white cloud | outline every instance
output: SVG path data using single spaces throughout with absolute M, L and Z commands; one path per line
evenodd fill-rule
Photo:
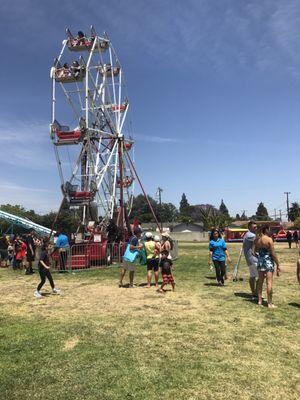
M 140 135 L 135 135 L 136 140 L 140 141 L 156 143 L 174 143 L 174 144 L 178 143 L 182 143 L 183 141 L 179 139 L 170 137 L 164 137 L 152 135 L 142 135 L 138 134 Z
M 52 168 L 56 165 L 52 149 L 51 142 L 47 133 L 49 130 L 49 125 L 42 123 L 18 121 L 13 121 L 9 123 L 1 118 L 0 123 L 0 146 L 4 151 L 6 156 L 0 158 L 0 163 L 4 165 L 8 165 L 30 170 L 37 168 L 44 170 L 50 167 Z
M 45 213 L 51 210 L 57 210 L 58 207 L 61 200 L 61 194 L 52 190 L 48 189 L 19 185 L 12 182 L 4 181 L 0 181 L 0 204 L 19 204 L 23 206 L 28 209 L 33 209 L 39 213 Z

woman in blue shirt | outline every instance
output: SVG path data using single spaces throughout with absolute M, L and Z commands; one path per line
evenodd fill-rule
M 211 236 L 209 244 L 209 265 L 214 264 L 216 273 L 216 278 L 219 286 L 224 286 L 224 278 L 226 271 L 226 266 L 225 262 L 227 257 L 227 263 L 231 263 L 230 256 L 225 242 L 222 238 L 220 231 L 217 229 L 212 229 Z

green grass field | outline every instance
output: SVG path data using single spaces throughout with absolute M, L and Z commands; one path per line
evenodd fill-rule
M 159 295 L 154 288 L 146 289 L 143 285 L 135 289 L 118 288 L 118 268 L 72 274 L 53 274 L 57 285 L 62 291 L 61 296 L 51 296 L 48 284 L 44 287 L 45 297 L 39 300 L 32 297 L 38 279 L 37 275 L 24 277 L 23 273 L 0 269 L 1 316 L 0 331 L 0 396 L 2 400 L 53 399 L 76 400 L 177 399 L 190 400 L 194 399 L 285 400 L 298 399 L 300 391 L 299 360 L 299 339 L 300 287 L 296 281 L 295 264 L 298 257 L 296 250 L 288 250 L 286 244 L 276 245 L 283 270 L 282 276 L 274 281 L 274 303 L 278 305 L 278 309 L 259 308 L 249 297 L 247 270 L 243 259 L 240 272 L 243 281 L 233 282 L 229 279 L 224 288 L 216 287 L 212 272 L 207 268 L 207 244 L 180 244 L 180 257 L 176 263 L 175 275 L 178 291 Z M 136 284 L 143 284 L 146 279 L 145 267 L 141 267 L 136 277 Z M 234 265 L 236 261 L 240 245 L 230 245 Z

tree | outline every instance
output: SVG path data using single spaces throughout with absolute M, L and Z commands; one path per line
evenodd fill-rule
M 255 219 L 261 221 L 266 221 L 270 220 L 270 218 L 268 214 L 268 212 L 266 208 L 262 202 L 261 201 L 258 205 L 257 210 L 255 215 Z
M 179 209 L 180 215 L 180 217 L 191 217 L 191 208 L 190 204 L 189 204 L 186 196 L 184 192 L 182 195 L 182 197 L 180 203 Z
M 217 214 L 218 212 L 218 211 L 213 205 L 209 204 L 199 204 L 191 206 L 191 218 L 196 222 L 203 222 L 203 212 L 205 215 L 205 211 L 212 210 L 214 210 Z
M 298 216 L 294 221 L 294 228 L 299 229 L 300 229 L 300 216 Z
M 174 221 L 178 218 L 178 214 L 179 214 L 177 209 L 176 206 L 171 203 L 162 203 L 161 207 L 159 207 L 159 212 L 160 210 L 159 216 L 162 222 L 170 222 Z
M 201 215 L 201 221 L 205 230 L 209 230 L 213 227 L 218 227 L 223 228 L 227 226 L 228 226 L 231 221 L 230 216 L 229 218 L 219 212 L 216 208 L 212 206 L 210 206 L 203 208 L 199 208 L 199 211 Z
M 228 209 L 225 204 L 222 198 L 221 203 L 219 209 L 220 214 L 224 216 L 225 217 L 230 218 L 229 212 Z
M 137 219 L 142 223 L 150 222 L 154 222 L 155 220 L 149 207 L 149 205 L 146 198 L 143 194 L 140 194 L 133 199 L 132 209 L 130 215 L 130 219 L 132 220 Z M 149 201 L 156 215 L 158 214 L 158 205 L 156 201 L 152 198 L 148 196 Z
M 248 219 L 248 218 L 245 213 L 245 212 L 244 210 L 241 216 L 241 220 L 243 221 L 247 221 Z
M 289 209 L 289 216 L 291 221 L 295 221 L 299 216 L 300 218 L 300 208 L 299 203 L 295 202 L 294 201 L 291 205 L 291 207 Z

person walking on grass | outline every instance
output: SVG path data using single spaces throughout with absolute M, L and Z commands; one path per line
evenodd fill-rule
M 34 273 L 32 265 L 35 260 L 35 254 L 36 248 L 34 240 L 34 230 L 32 230 L 26 237 L 26 241 L 27 249 L 26 256 L 27 262 L 25 274 L 28 275 L 32 274 Z
M 150 288 L 151 286 L 152 275 L 152 271 L 154 271 L 155 282 L 155 286 L 158 287 L 159 271 L 159 259 L 160 247 L 158 247 L 156 242 L 154 241 L 153 236 L 151 232 L 146 232 L 145 236 L 146 240 L 145 245 L 144 243 L 147 256 L 147 288 Z
M 49 242 L 46 238 L 43 242 L 42 248 L 41 249 L 41 253 L 38 265 L 39 272 L 41 280 L 34 293 L 35 298 L 42 298 L 42 294 L 40 292 L 41 289 L 45 283 L 47 278 L 49 282 L 52 289 L 52 293 L 55 294 L 60 294 L 60 289 L 56 288 L 50 271 L 50 267 L 48 251 L 48 246 Z
M 293 240 L 295 244 L 296 248 L 299 248 L 299 237 L 298 232 L 296 229 L 293 233 Z
M 258 255 L 257 267 L 259 275 L 258 286 L 258 305 L 262 306 L 262 292 L 264 280 L 266 279 L 267 285 L 267 299 L 269 308 L 275 308 L 275 305 L 273 303 L 273 277 L 275 269 L 275 263 L 277 267 L 276 272 L 278 277 L 281 270 L 280 271 L 279 261 L 274 248 L 274 244 L 270 236 L 270 230 L 268 225 L 264 225 L 259 228 L 257 236 L 254 242 L 253 252 Z
M 291 249 L 292 241 L 292 235 L 290 231 L 287 231 L 286 236 L 287 241 L 289 246 L 289 249 Z
M 257 262 L 257 258 L 253 252 L 253 247 L 254 241 L 256 237 L 257 225 L 253 220 L 248 223 L 248 230 L 244 236 L 243 241 L 243 248 L 244 254 L 249 270 L 249 283 L 252 294 L 252 298 L 254 301 L 257 297 L 257 281 L 258 277 Z
M 230 265 L 231 259 L 225 242 L 223 238 L 222 240 L 221 234 L 218 229 L 212 229 L 211 239 L 209 243 L 209 258 L 208 262 L 209 266 L 213 263 L 215 268 L 216 274 L 216 279 L 219 286 L 224 286 L 224 279 L 226 271 L 226 259 Z
M 66 272 L 67 270 L 67 266 L 68 254 L 70 250 L 70 246 L 68 238 L 66 234 L 64 234 L 62 229 L 61 228 L 57 231 L 58 235 L 55 245 L 53 253 L 57 251 L 58 251 L 59 257 L 59 272 Z
M 139 262 L 140 258 L 138 254 L 135 260 L 136 261 L 131 262 L 124 260 L 123 261 L 123 267 L 121 268 L 120 275 L 119 288 L 123 288 L 123 281 L 127 270 L 128 272 L 129 270 L 129 282 L 130 280 L 129 286 L 130 288 L 134 288 L 135 286 L 133 282 L 134 280 L 134 276 L 136 269 L 137 265 L 139 265 Z M 130 251 L 132 252 L 142 250 L 144 246 L 143 244 L 139 242 L 139 241 L 141 237 L 142 230 L 139 228 L 135 228 L 134 231 L 134 235 L 130 238 L 129 242 L 130 246 Z
M 166 249 L 161 252 L 161 259 L 160 264 L 163 281 L 163 282 L 161 286 L 158 290 L 158 292 L 163 293 L 165 292 L 165 289 L 164 289 L 167 284 L 171 284 L 173 292 L 174 290 L 175 292 L 175 282 L 174 277 L 172 271 L 172 265 L 173 265 L 172 261 L 169 257 L 169 253 Z

